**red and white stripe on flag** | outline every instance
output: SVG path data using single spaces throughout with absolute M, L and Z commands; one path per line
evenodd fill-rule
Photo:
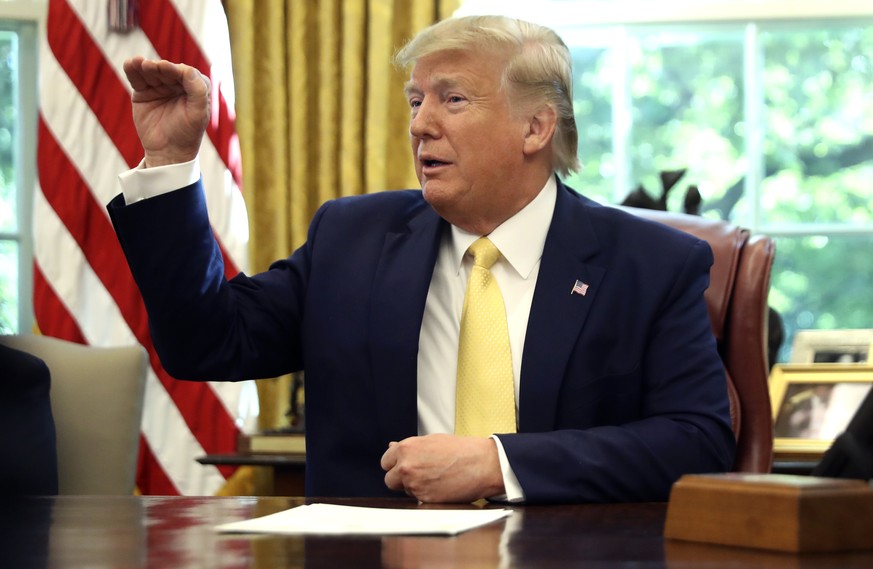
M 130 90 L 121 67 L 125 59 L 135 55 L 189 63 L 211 78 L 213 86 L 212 119 L 199 157 L 210 217 L 224 256 L 229 278 L 247 265 L 248 224 L 241 189 L 241 166 L 234 122 L 234 97 L 227 21 L 220 0 L 149 0 L 138 3 L 138 25 L 126 33 L 110 32 L 108 4 L 119 0 L 50 0 L 40 55 L 40 104 L 37 159 L 38 181 L 34 199 L 34 309 L 38 327 L 43 334 L 92 345 L 107 346 L 140 343 L 147 349 L 151 366 L 147 383 L 137 479 L 138 489 L 145 494 L 212 495 L 232 472 L 231 468 L 198 465 L 197 456 L 235 450 L 243 401 L 252 401 L 253 384 L 184 382 L 172 379 L 162 368 L 151 341 L 144 307 L 112 228 L 104 205 L 120 192 L 118 174 L 139 164 L 143 154 L 131 116 Z

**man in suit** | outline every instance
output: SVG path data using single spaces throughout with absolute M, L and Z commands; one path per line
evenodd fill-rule
M 401 491 L 427 502 L 469 501 L 484 498 L 534 502 L 665 500 L 672 483 L 684 473 L 725 471 L 732 465 L 735 441 L 731 431 L 725 377 L 711 331 L 704 296 L 713 255 L 705 242 L 587 200 L 558 179 L 577 167 L 569 51 L 558 36 L 547 28 L 503 17 L 470 17 L 443 21 L 422 32 L 397 54 L 397 65 L 409 71 L 410 139 L 421 190 L 394 191 L 334 200 L 323 205 L 312 220 L 306 244 L 263 274 L 224 279 L 220 253 L 209 227 L 196 159 L 208 116 L 209 82 L 189 66 L 134 58 L 124 63 L 133 91 L 134 117 L 146 156 L 138 168 L 122 175 L 123 194 L 109 204 L 110 215 L 148 309 L 154 344 L 168 373 L 186 379 L 238 379 L 268 377 L 305 368 L 307 415 L 307 495 L 395 495 Z M 515 425 L 486 437 L 455 435 L 456 378 L 465 291 L 473 263 L 466 247 L 486 235 L 501 253 L 490 271 L 503 296 L 514 392 Z
M 0 440 L 0 457 L 3 465 L 0 469 L 0 496 L 27 495 L 53 495 L 58 493 L 58 476 L 55 427 L 50 402 L 50 372 L 43 360 L 31 354 L 4 345 L 0 339 Z

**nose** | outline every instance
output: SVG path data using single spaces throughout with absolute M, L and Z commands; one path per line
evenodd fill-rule
M 416 138 L 437 137 L 439 132 L 438 119 L 436 113 L 436 109 L 429 99 L 425 98 L 412 112 L 409 131 L 411 136 Z

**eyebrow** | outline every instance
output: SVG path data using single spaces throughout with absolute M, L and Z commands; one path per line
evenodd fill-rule
M 459 86 L 463 86 L 463 82 L 452 76 L 441 76 L 437 75 L 435 79 L 431 81 L 431 85 L 438 91 Z M 414 93 L 419 93 L 422 91 L 412 80 L 405 82 L 404 89 L 404 94 L 408 96 Z
M 411 80 L 405 83 L 403 89 L 404 95 L 408 96 L 411 94 L 416 93 L 420 91 L 414 84 Z

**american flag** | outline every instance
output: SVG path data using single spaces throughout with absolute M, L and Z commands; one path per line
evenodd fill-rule
M 582 296 L 586 295 L 589 287 L 590 286 L 586 283 L 576 280 L 571 291 L 571 295 L 574 294 L 578 294 Z
M 136 54 L 195 65 L 213 82 L 212 116 L 200 158 L 210 218 L 224 254 L 228 277 L 244 269 L 247 263 L 248 225 L 241 189 L 241 166 L 235 129 L 234 98 L 227 20 L 220 0 L 150 0 L 139 2 L 138 19 L 132 29 L 119 33 L 118 21 L 110 27 L 109 13 L 125 1 L 135 8 L 136 0 L 50 0 L 40 54 L 40 104 L 37 158 L 38 182 L 34 197 L 34 308 L 38 329 L 46 335 L 98 346 L 141 344 L 148 350 L 151 367 L 147 385 L 137 478 L 138 490 L 145 494 L 212 494 L 221 487 L 233 469 L 199 465 L 194 459 L 204 454 L 234 451 L 239 428 L 240 402 L 254 390 L 253 384 L 183 382 L 172 379 L 161 366 L 150 339 L 145 310 L 107 215 L 105 204 L 120 191 L 117 174 L 137 165 L 144 154 L 132 123 L 130 93 L 122 68 L 123 60 Z

